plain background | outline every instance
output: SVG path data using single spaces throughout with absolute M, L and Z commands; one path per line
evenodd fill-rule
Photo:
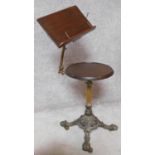
M 38 18 L 65 8 L 75 5 L 79 7 L 85 16 L 89 13 L 88 19 L 90 20 L 93 25 L 96 25 L 96 29 L 79 40 L 73 43 L 70 43 L 67 47 L 65 58 L 65 67 L 72 63 L 87 61 L 85 62 L 101 62 L 109 65 L 114 69 L 115 75 L 106 80 L 94 82 L 94 98 L 93 102 L 94 108 L 94 113 L 107 124 L 115 123 L 119 126 L 119 130 L 115 132 L 110 132 L 99 129 L 93 132 L 91 138 L 91 143 L 94 150 L 94 154 L 99 155 L 105 154 L 106 155 L 120 155 L 120 81 L 121 47 L 121 36 L 120 29 L 121 31 L 120 18 L 121 15 L 120 10 L 120 0 L 107 0 L 101 1 L 87 0 L 83 1 L 79 0 L 72 0 L 68 1 L 64 0 L 59 1 L 55 0 L 44 0 L 46 1 L 38 0 L 35 3 L 35 67 L 35 142 L 35 151 L 36 155 L 69 155 L 88 154 L 80 150 L 83 142 L 83 132 L 77 127 L 72 127 L 68 133 L 60 127 L 59 122 L 65 119 L 71 121 L 79 117 L 84 112 L 85 104 L 84 94 L 85 90 L 85 83 L 80 81 L 63 76 L 58 74 L 59 58 L 61 49 L 58 48 L 48 36 L 36 20 Z
M 15 0 L 13 1 L 2 1 L 0 7 L 1 28 L 0 31 L 1 35 L 0 38 L 1 43 L 0 50 L 0 97 L 0 120 L 1 124 L 0 141 L 1 146 L 0 154 L 7 155 L 13 154 L 18 155 L 24 154 L 22 155 L 34 154 L 33 141 L 33 97 L 34 99 L 33 92 L 34 92 L 33 85 L 34 78 L 33 63 L 33 46 L 34 36 L 33 22 L 34 24 L 33 14 L 34 8 L 32 0 L 23 1 L 19 0 Z M 155 101 L 154 94 L 154 81 L 155 77 L 154 70 L 155 63 L 154 62 L 154 54 L 155 48 L 154 44 L 155 26 L 154 16 L 155 12 L 154 8 L 155 4 L 153 0 L 133 0 L 127 1 L 123 0 L 121 8 L 122 12 L 122 16 L 121 23 L 122 27 L 121 31 L 122 37 L 121 49 L 122 53 L 122 97 L 122 152 L 123 155 L 135 155 L 139 154 L 143 155 L 150 154 L 155 154 L 154 143 L 155 131 L 154 118 L 154 105 Z

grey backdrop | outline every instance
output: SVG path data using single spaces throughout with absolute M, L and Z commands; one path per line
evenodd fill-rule
M 35 66 L 35 149 L 36 155 L 62 155 L 69 154 L 71 155 L 82 154 L 86 153 L 81 151 L 81 144 L 83 139 L 83 135 L 81 131 L 75 128 L 66 133 L 59 125 L 59 121 L 67 118 L 72 120 L 79 116 L 83 112 L 85 103 L 84 97 L 85 85 L 84 83 L 70 78 L 64 75 L 64 76 L 57 74 L 59 63 L 60 51 L 41 27 L 36 21 L 36 19 L 40 17 L 65 8 L 70 6 L 77 5 L 85 15 L 89 13 L 88 18 L 93 25 L 96 25 L 96 29 L 77 41 L 68 45 L 65 57 L 65 66 L 68 66 L 69 64 L 83 61 L 92 62 L 92 61 L 104 63 L 110 65 L 114 69 L 115 73 L 112 77 L 106 80 L 99 81 L 94 83 L 94 99 L 93 101 L 95 114 L 102 120 L 109 123 L 117 123 L 120 127 L 120 92 L 121 72 L 120 68 L 121 58 L 121 36 L 120 29 L 121 31 L 120 19 L 121 15 L 120 8 L 121 7 L 120 0 L 35 0 L 35 20 L 34 19 L 35 27 Z M 91 140 L 96 150 L 95 154 L 101 155 L 104 150 L 104 155 L 120 155 L 120 129 L 116 133 L 111 133 L 98 130 L 95 136 Z M 75 130 L 77 131 L 78 137 L 75 137 Z M 70 135 L 72 137 L 69 141 L 67 137 Z M 104 141 L 102 136 L 107 136 Z M 53 148 L 59 148 L 61 145 L 62 150 Z

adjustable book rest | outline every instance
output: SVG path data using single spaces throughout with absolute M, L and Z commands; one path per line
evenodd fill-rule
M 93 93 L 92 89 L 93 83 L 97 80 L 103 80 L 108 78 L 112 76 L 114 72 L 112 68 L 109 66 L 104 64 L 93 62 L 88 63 L 84 62 L 73 64 L 72 64 L 65 69 L 65 74 L 70 77 L 79 80 L 84 81 L 86 84 L 86 108 L 85 113 L 75 120 L 71 122 L 66 121 L 66 120 L 61 122 L 60 125 L 66 129 L 67 130 L 71 127 L 76 125 L 80 127 L 84 132 L 84 142 L 82 146 L 83 150 L 85 151 L 92 152 L 93 150 L 90 143 L 90 133 L 94 130 L 100 127 L 106 129 L 110 131 L 113 131 L 118 129 L 118 128 L 115 124 L 108 125 L 99 120 L 93 113 L 92 108 L 92 101 Z M 60 60 L 59 73 L 64 74 L 64 70 L 63 61 L 65 49 L 65 45 L 72 41 L 73 41 L 79 38 L 85 34 L 91 31 L 96 27 L 91 25 L 91 24 L 84 16 L 76 6 L 74 6 L 63 10 L 38 19 L 38 21 L 53 40 L 59 48 L 62 47 L 61 59 Z
M 78 8 L 79 7 L 74 6 L 54 13 L 38 19 L 38 21 L 47 33 L 52 39 L 59 48 L 63 47 L 62 48 L 62 51 L 60 61 L 59 69 L 59 73 L 64 74 L 64 66 L 63 62 L 65 50 L 65 45 L 81 37 L 87 33 L 95 29 L 95 26 L 92 26 L 92 25 L 85 17 Z

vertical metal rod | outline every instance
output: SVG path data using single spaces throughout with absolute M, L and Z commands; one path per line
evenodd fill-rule
M 65 44 L 62 48 L 62 50 L 60 60 L 59 69 L 58 73 L 62 74 L 63 76 L 64 72 L 64 58 L 65 48 L 66 50 Z
M 93 82 L 91 81 L 87 81 L 86 84 L 87 84 L 86 93 L 86 106 L 91 107 L 92 105 L 92 88 Z

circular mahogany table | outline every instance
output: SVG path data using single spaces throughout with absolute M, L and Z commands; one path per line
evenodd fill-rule
M 113 70 L 110 66 L 104 64 L 92 62 L 91 63 L 83 62 L 81 63 L 76 63 L 71 65 L 66 69 L 65 73 L 70 77 L 77 79 L 86 81 L 91 80 L 98 80 L 105 79 L 113 75 L 114 71 Z
M 86 92 L 86 107 L 85 114 L 81 116 L 77 119 L 75 121 L 69 122 L 65 120 L 59 124 L 67 130 L 72 126 L 77 125 L 82 129 L 84 130 L 84 134 L 85 134 L 84 138 L 83 149 L 85 151 L 92 152 L 93 150 L 90 144 L 90 132 L 98 128 L 99 127 L 101 127 L 110 131 L 117 130 L 118 128 L 117 126 L 113 124 L 109 125 L 106 124 L 101 121 L 93 114 L 92 109 L 92 103 L 91 105 L 92 97 L 92 85 L 94 80 L 99 80 L 108 78 L 113 75 L 114 71 L 113 70 L 110 66 L 104 64 L 98 63 L 92 62 L 94 63 L 80 62 L 82 63 L 78 63 L 72 64 L 66 69 L 65 74 L 73 78 L 85 81 L 87 85 Z

